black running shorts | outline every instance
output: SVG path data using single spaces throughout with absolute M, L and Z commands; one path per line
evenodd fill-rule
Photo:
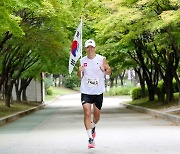
M 98 109 L 101 110 L 102 105 L 103 101 L 103 93 L 99 95 L 93 95 L 83 94 L 82 92 L 81 97 L 81 101 L 83 106 L 85 103 L 95 104 Z

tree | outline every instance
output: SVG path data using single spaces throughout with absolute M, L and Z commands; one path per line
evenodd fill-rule
M 102 20 L 98 25 L 99 26 L 98 31 L 99 32 L 98 36 L 102 44 L 106 44 L 111 45 L 109 51 L 111 51 L 111 55 L 117 55 L 117 52 L 111 44 L 116 44 L 116 47 L 120 49 L 120 53 L 123 51 L 127 51 L 127 52 L 138 66 L 143 70 L 142 75 L 138 78 L 142 79 L 142 83 L 146 81 L 149 91 L 149 100 L 153 100 L 155 92 L 157 93 L 158 91 L 157 83 L 158 85 L 159 75 L 163 78 L 166 88 L 165 92 L 167 97 L 166 98 L 166 102 L 170 102 L 173 100 L 172 89 L 172 78 L 176 76 L 177 80 L 178 80 L 176 71 L 179 65 L 179 60 L 178 56 L 179 52 L 179 48 L 178 39 L 179 29 L 177 25 L 179 24 L 179 5 L 178 1 L 168 1 L 170 0 L 163 1 L 159 0 L 159 1 L 152 0 L 148 1 L 140 1 L 137 0 L 133 1 L 123 1 L 119 2 L 115 1 L 106 1 L 109 5 L 107 8 L 109 9 L 112 15 Z M 121 59 L 121 55 L 122 54 L 118 54 L 117 59 Z M 165 54 L 164 54 L 162 49 L 166 49 Z M 118 6 L 114 4 L 119 3 L 121 4 Z M 160 51 L 157 54 L 157 47 Z M 160 41 L 162 40 L 167 40 L 164 42 Z M 164 48 L 165 46 L 169 46 L 168 48 Z M 162 58 L 161 54 L 166 58 Z M 158 37 L 161 40 L 157 40 Z M 162 65 L 159 67 L 160 63 Z M 169 68 L 174 68 L 170 70 Z M 172 32 L 169 30 L 172 29 Z
M 58 8 L 56 7 L 58 2 L 51 0 L 47 1 L 35 1 L 38 3 L 32 3 L 32 5 L 28 2 L 23 2 L 20 7 L 15 8 L 12 12 L 7 12 L 17 20 L 18 18 L 18 27 L 22 32 L 23 35 L 19 36 L 13 35 L 11 36 L 7 30 L 6 35 L 4 38 L 2 37 L 1 46 L 1 63 L 2 61 L 1 70 L 1 76 L 2 76 L 0 81 L 1 85 L 4 84 L 5 104 L 6 106 L 10 107 L 10 101 L 12 90 L 14 84 L 20 77 L 23 72 L 27 70 L 31 67 L 37 62 L 42 65 L 41 71 L 58 72 L 63 71 L 66 62 L 63 60 L 66 59 L 68 53 L 66 52 L 67 46 L 69 42 L 68 37 L 68 30 L 66 27 L 66 18 L 71 15 L 62 7 Z M 62 11 L 65 15 L 61 16 Z

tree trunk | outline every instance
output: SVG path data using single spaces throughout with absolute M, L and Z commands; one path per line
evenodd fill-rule
M 17 102 L 21 102 L 21 93 L 20 92 L 16 92 L 17 100 Z
M 12 34 L 10 34 L 9 31 L 7 31 L 5 36 L 1 42 L 0 43 L 0 50 L 4 49 L 3 48 L 3 46 L 7 41 L 8 40 L 14 35 Z
M 172 48 L 176 53 L 176 54 L 180 59 L 180 49 L 179 51 L 178 46 L 176 42 L 175 43 L 175 38 L 174 37 L 168 28 L 165 29 L 165 30 L 169 36 L 172 47 Z
M 27 100 L 26 89 L 23 89 L 22 94 L 22 100 L 26 102 L 27 102 Z
M 114 78 L 110 78 L 110 86 L 111 88 L 115 85 L 113 84 L 114 82 Z
M 177 59 L 176 64 L 177 62 L 177 66 L 175 67 L 176 68 L 172 70 L 173 75 L 176 81 L 177 86 L 178 88 L 179 94 L 180 96 L 180 80 L 176 71 L 178 69 L 176 67 L 178 67 L 179 61 L 179 59 Z
M 11 94 L 9 93 L 5 93 L 5 105 L 6 107 L 10 107 Z
M 116 88 L 118 84 L 118 76 L 116 76 L 115 80 Z
M 147 62 L 149 59 L 149 58 L 145 60 L 144 56 L 143 55 L 143 51 L 146 51 L 147 50 L 145 46 L 143 44 L 142 40 L 136 40 L 135 42 L 137 46 L 137 48 L 136 53 L 138 58 L 140 62 L 143 73 L 144 78 L 147 84 L 149 96 L 149 101 L 153 101 L 154 100 L 154 96 L 155 92 L 153 87 L 153 83 L 152 80 L 153 82 L 152 73 L 152 68 L 150 71 L 149 68 L 147 66 Z M 150 63 L 151 65 L 152 67 L 152 63 Z
M 125 73 L 125 69 L 119 76 L 121 84 L 121 86 L 124 86 L 124 82 L 123 81 Z
M 59 78 L 58 87 L 61 87 L 61 75 L 59 75 Z
M 62 78 L 62 87 L 64 87 L 65 83 L 65 77 L 66 77 L 63 73 Z
M 143 73 L 140 72 L 142 72 L 141 69 L 142 68 L 134 68 L 134 69 L 137 74 L 138 75 L 141 88 L 142 98 L 146 97 L 145 88 L 145 79 Z
M 18 102 L 21 102 L 21 93 L 19 89 L 20 79 L 17 79 L 15 83 L 16 97 Z
M 22 79 L 21 84 L 21 89 L 22 97 L 23 101 L 27 101 L 26 88 L 27 90 L 27 88 L 31 82 L 33 78 L 32 77 L 28 77 L 30 78 Z
M 5 106 L 10 107 L 10 103 L 12 95 L 13 83 L 13 82 L 10 77 L 7 77 L 5 84 L 5 92 L 4 90 L 5 94 Z
M 121 86 L 124 86 L 123 78 L 120 77 L 120 80 Z
M 162 89 L 158 88 L 156 89 L 156 93 L 158 97 L 158 101 L 163 102 L 165 101 L 165 87 L 163 82 L 163 86 Z
M 169 74 L 169 70 L 168 73 L 166 75 L 165 87 L 166 95 L 166 103 L 170 103 L 170 102 L 174 101 L 173 88 L 172 84 L 173 78 L 172 74 L 170 72 Z
M 146 83 L 148 84 L 147 88 L 148 86 L 149 99 L 149 101 L 154 101 L 155 97 L 154 96 L 155 94 L 154 89 L 151 83 Z

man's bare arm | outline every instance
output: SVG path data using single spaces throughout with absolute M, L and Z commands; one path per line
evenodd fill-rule
M 103 61 L 104 69 L 106 75 L 110 75 L 112 72 L 110 67 L 106 59 L 104 57 Z

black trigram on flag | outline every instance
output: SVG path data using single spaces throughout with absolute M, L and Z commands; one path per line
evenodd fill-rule
M 80 35 L 79 31 L 77 31 L 76 36 L 78 39 Z
M 74 59 L 71 59 L 71 65 L 75 66 L 75 62 L 76 63 Z

